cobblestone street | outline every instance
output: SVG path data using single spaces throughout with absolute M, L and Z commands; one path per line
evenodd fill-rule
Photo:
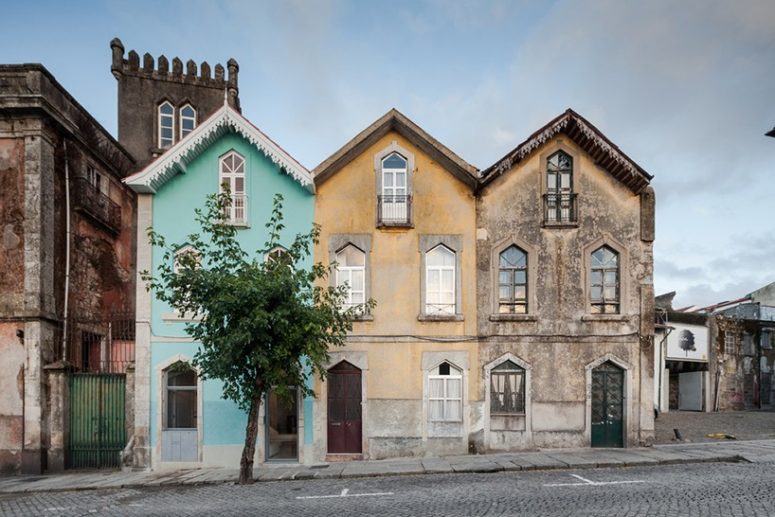
M 775 439 L 775 411 L 733 411 L 713 413 L 682 411 L 671 411 L 659 415 L 655 423 L 656 431 L 656 442 L 661 444 L 676 443 L 674 429 L 679 429 L 683 438 L 691 442 L 716 442 L 721 440 L 708 437 L 710 433 L 727 433 L 740 440 Z
M 315 515 L 457 516 L 468 515 L 533 515 L 700 516 L 746 516 L 775 514 L 775 469 L 772 464 L 719 463 L 708 469 L 708 464 L 676 465 L 650 467 L 483 474 L 408 476 L 342 480 L 316 480 L 261 483 L 246 487 L 228 484 L 193 487 L 171 487 L 0 495 L 0 514 L 5 516 L 136 515 Z

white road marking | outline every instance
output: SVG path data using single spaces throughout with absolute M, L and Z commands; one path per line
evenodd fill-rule
M 368 497 L 385 496 L 394 495 L 394 492 L 381 492 L 369 493 L 353 494 L 349 494 L 349 489 L 345 488 L 341 492 L 340 494 L 329 495 L 307 496 L 298 496 L 295 498 L 300 500 L 307 499 L 320 499 L 335 498 L 358 497 Z
M 631 480 L 611 481 L 607 481 L 595 482 L 576 474 L 571 474 L 571 476 L 577 478 L 583 482 L 577 483 L 564 483 L 544 484 L 544 486 L 551 487 L 574 486 L 599 486 L 620 484 L 624 484 L 645 483 L 645 480 Z

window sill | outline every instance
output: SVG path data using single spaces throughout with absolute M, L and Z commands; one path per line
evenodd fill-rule
M 366 322 L 373 321 L 374 319 L 373 315 L 369 314 L 363 314 L 358 316 L 357 316 L 352 319 L 353 322 Z
M 385 231 L 407 231 L 414 228 L 413 223 L 409 222 L 405 223 L 378 223 L 376 226 L 377 229 Z
M 417 317 L 418 321 L 428 321 L 432 322 L 437 321 L 464 321 L 464 317 L 462 314 L 448 315 L 430 315 L 422 314 Z
M 534 322 L 538 320 L 538 318 L 536 315 L 528 314 L 502 314 L 499 313 L 495 314 L 491 314 L 488 319 L 493 322 Z
M 620 314 L 586 314 L 581 317 L 582 322 L 583 321 L 593 322 L 598 321 L 604 321 L 625 322 L 629 320 L 629 316 Z
M 177 311 L 172 313 L 164 313 L 161 317 L 163 322 L 188 322 L 201 321 L 202 317 L 192 313 L 187 313 L 181 316 Z
M 565 229 L 578 228 L 579 226 L 578 220 L 573 222 L 567 221 L 569 222 L 544 222 L 542 225 L 543 228 L 556 229 Z

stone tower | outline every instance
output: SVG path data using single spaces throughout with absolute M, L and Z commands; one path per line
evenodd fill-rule
M 118 81 L 118 141 L 134 156 L 138 167 L 143 167 L 179 140 L 223 105 L 226 100 L 232 108 L 240 109 L 238 82 L 239 67 L 235 59 L 227 61 L 227 78 L 222 64 L 215 64 L 213 77 L 210 65 L 204 61 L 199 66 L 191 59 L 184 64 L 178 57 L 172 58 L 171 69 L 168 59 L 162 54 L 156 61 L 149 53 L 145 53 L 141 63 L 139 54 L 132 49 L 124 58 L 124 46 L 118 38 L 111 40 L 112 60 L 111 71 Z

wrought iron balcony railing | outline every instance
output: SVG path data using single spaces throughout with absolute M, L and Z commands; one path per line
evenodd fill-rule
M 577 194 L 573 193 L 546 193 L 544 196 L 544 223 L 547 225 L 560 225 L 576 224 L 578 221 L 577 204 L 576 199 Z
M 109 229 L 117 233 L 121 231 L 121 209 L 120 205 L 111 200 L 109 196 L 102 192 L 88 181 L 87 178 L 73 178 L 71 186 L 74 200 L 74 207 L 89 215 Z
M 411 226 L 411 217 L 412 199 L 410 195 L 382 195 L 378 197 L 378 225 L 383 226 Z

